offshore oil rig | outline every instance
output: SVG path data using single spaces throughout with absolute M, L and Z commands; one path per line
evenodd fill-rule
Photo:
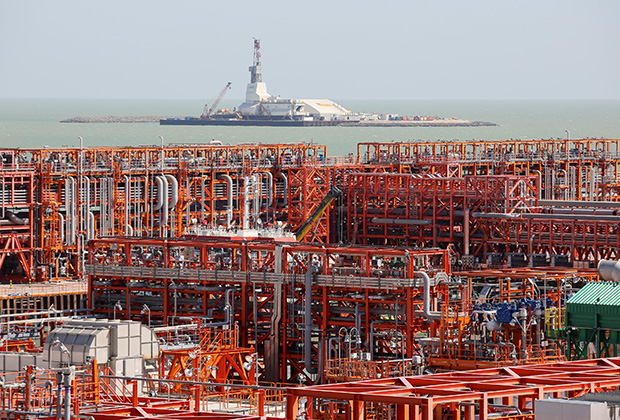
M 163 144 L 159 146 L 0 150 L 0 337 L 0 412 L 5 417 L 110 419 L 114 416 L 132 417 L 240 419 L 262 418 L 361 419 L 535 419 L 546 410 L 588 410 L 591 419 L 616 407 L 588 400 L 593 394 L 614 392 L 620 384 L 619 334 L 620 294 L 619 184 L 620 140 L 605 139 L 454 142 L 358 143 L 356 155 L 329 157 L 325 146 L 313 144 Z

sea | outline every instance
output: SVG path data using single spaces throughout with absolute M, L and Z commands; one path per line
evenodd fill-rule
M 402 116 L 430 116 L 492 122 L 498 125 L 486 127 L 239 127 L 205 126 L 161 126 L 155 123 L 60 123 L 65 119 L 81 116 L 197 116 L 201 114 L 205 104 L 201 100 L 57 99 L 0 99 L 0 148 L 78 147 L 80 136 L 85 147 L 159 145 L 161 135 L 166 145 L 204 143 L 217 139 L 224 144 L 282 143 L 286 142 L 322 144 L 326 146 L 328 156 L 340 156 L 357 153 L 357 144 L 361 142 L 394 142 L 430 140 L 463 141 L 568 138 L 620 138 L 620 100 L 435 100 L 336 100 L 342 105 L 356 112 L 383 112 L 396 113 Z M 241 100 L 222 101 L 220 108 L 234 108 Z

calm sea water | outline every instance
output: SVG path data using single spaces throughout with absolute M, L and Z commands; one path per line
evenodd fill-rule
M 78 136 L 83 137 L 85 146 L 160 145 L 159 136 L 163 136 L 166 143 L 201 143 L 216 139 L 226 144 L 250 143 L 311 142 L 327 145 L 328 155 L 334 156 L 355 153 L 357 142 L 378 141 L 444 140 L 496 140 L 519 139 L 564 138 L 568 129 L 572 138 L 620 138 L 620 101 L 380 101 L 342 100 L 338 102 L 350 109 L 360 112 L 393 112 L 403 115 L 422 115 L 448 117 L 495 122 L 497 127 L 459 127 L 447 128 L 425 127 L 410 128 L 396 127 L 295 127 L 277 128 L 271 127 L 161 126 L 157 124 L 60 124 L 60 120 L 78 116 L 137 116 L 150 115 L 167 116 L 200 115 L 205 103 L 195 100 L 118 100 L 0 99 L 0 147 L 57 147 L 78 145 Z M 231 108 L 239 104 L 240 100 L 229 100 L 222 103 L 223 108 Z

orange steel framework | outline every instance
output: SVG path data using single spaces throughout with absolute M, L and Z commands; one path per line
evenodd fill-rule
M 620 385 L 620 358 L 601 359 L 487 369 L 418 376 L 403 377 L 335 384 L 320 385 L 289 389 L 287 396 L 287 419 L 294 420 L 300 415 L 299 400 L 303 397 L 309 399 L 307 417 L 315 419 L 335 418 L 344 419 L 390 419 L 437 420 L 444 419 L 485 420 L 490 418 L 513 419 L 534 419 L 534 401 L 545 398 L 575 398 L 585 394 L 617 390 Z
M 81 278 L 82 270 L 79 255 L 89 239 L 104 236 L 146 236 L 179 237 L 189 228 L 200 226 L 253 227 L 257 224 L 270 225 L 279 221 L 293 228 L 305 221 L 330 189 L 328 171 L 315 169 L 326 165 L 325 145 L 289 144 L 215 145 L 182 145 L 120 148 L 116 147 L 61 149 L 21 149 L 0 151 L 6 163 L 0 169 L 3 195 L 1 205 L 18 211 L 28 223 L 22 227 L 11 224 L 2 234 L 0 258 L 15 252 L 27 275 L 36 268 L 38 279 Z M 315 241 L 324 242 L 329 238 L 329 208 L 326 215 L 318 221 L 313 236 Z M 17 187 L 22 188 L 29 196 L 16 203 L 12 192 Z
M 21 155 L 12 150 L 0 150 L 0 275 L 6 278 L 15 278 L 26 277 L 31 280 L 33 276 L 32 268 L 34 261 L 35 240 L 34 236 L 35 204 L 35 173 L 34 168 L 31 164 L 21 161 Z
M 238 393 L 239 386 L 232 384 L 226 384 L 229 396 L 243 398 L 243 402 L 238 406 L 246 413 L 250 411 L 255 414 L 231 414 L 210 412 L 212 407 L 231 407 L 233 403 L 220 404 L 220 398 L 217 393 L 210 391 L 213 383 L 188 382 L 141 378 L 117 378 L 106 368 L 100 368 L 95 362 L 90 366 L 80 367 L 75 372 L 75 377 L 66 383 L 57 384 L 59 371 L 36 368 L 28 365 L 23 371 L 7 375 L 5 385 L 1 390 L 0 412 L 3 418 L 27 419 L 34 416 L 45 419 L 86 417 L 101 420 L 128 418 L 140 419 L 156 417 L 160 419 L 177 419 L 204 418 L 217 420 L 256 419 L 273 419 L 277 417 L 264 416 L 266 413 L 283 414 L 282 391 L 267 393 L 273 390 L 254 387 L 242 388 L 242 394 Z M 154 389 L 153 383 L 159 384 L 181 383 L 193 393 L 188 397 L 162 393 L 158 396 L 147 395 L 147 391 Z M 65 395 L 69 397 L 70 404 L 66 405 Z
M 192 382 L 212 382 L 223 383 L 234 378 L 239 383 L 246 385 L 256 385 L 256 363 L 248 363 L 253 361 L 254 352 L 253 348 L 244 348 L 239 346 L 238 330 L 234 329 L 209 328 L 198 324 L 194 329 L 183 329 L 180 337 L 187 337 L 194 332 L 199 335 L 197 345 L 187 345 L 182 348 L 160 350 L 159 363 L 159 379 L 175 380 L 167 383 L 168 387 L 165 391 L 170 391 L 174 394 L 192 394 L 193 390 Z M 179 338 L 178 330 L 165 335 L 159 335 L 160 343 L 174 343 L 178 344 Z M 160 386 L 160 393 L 164 391 Z
M 485 235 L 480 231 L 489 225 L 468 217 L 469 213 L 494 214 L 511 214 L 530 210 L 538 205 L 538 178 L 533 176 L 475 176 L 459 178 L 451 178 L 405 174 L 372 173 L 368 174 L 351 174 L 347 176 L 347 211 L 351 227 L 350 239 L 352 243 L 373 244 L 398 244 L 404 246 L 445 246 L 464 243 L 464 248 L 481 246 L 486 244 Z M 470 253 L 463 249 L 461 253 Z M 471 222 L 466 224 L 466 217 Z
M 431 277 L 438 272 L 450 274 L 449 256 L 446 250 L 419 250 L 367 247 L 346 247 L 265 242 L 232 241 L 226 238 L 172 239 L 111 238 L 90 241 L 90 259 L 86 269 L 89 278 L 90 302 L 94 315 L 111 317 L 113 304 L 118 301 L 122 309 L 116 311 L 117 317 L 146 320 L 142 305 L 149 305 L 151 322 L 156 325 L 169 325 L 180 320 L 201 318 L 207 322 L 229 325 L 239 324 L 241 347 L 254 346 L 263 357 L 265 368 L 260 379 L 272 382 L 291 381 L 301 377 L 310 384 L 318 380 L 324 361 L 331 357 L 334 348 L 325 348 L 329 338 L 342 339 L 338 329 L 355 327 L 368 346 L 374 346 L 373 355 L 378 358 L 392 357 L 394 353 L 387 340 L 375 335 L 375 331 L 396 331 L 403 336 L 405 357 L 411 357 L 418 350 L 414 338 L 416 333 L 431 328 L 431 324 L 416 316 L 416 308 L 422 306 L 423 282 L 414 275 L 417 270 L 427 270 Z M 437 299 L 448 300 L 447 284 L 428 284 L 433 308 Z
M 229 227 L 281 223 L 294 230 L 306 220 L 334 184 L 346 193 L 317 223 L 308 239 L 318 242 L 377 243 L 383 231 L 389 244 L 403 243 L 401 232 L 413 235 L 403 240 L 407 246 L 455 243 L 460 254 L 473 255 L 482 260 L 490 253 L 545 253 L 571 256 L 571 262 L 619 257 L 620 239 L 617 229 L 619 155 L 618 140 L 588 139 L 580 140 L 534 140 L 470 142 L 359 143 L 357 157 L 327 158 L 325 146 L 304 144 L 198 145 L 186 144 L 139 147 L 112 147 L 57 149 L 2 149 L 0 209 L 5 217 L 0 226 L 0 257 L 4 274 L 17 273 L 43 280 L 83 277 L 80 255 L 88 240 L 103 236 L 178 237 L 199 225 Z M 422 177 L 416 180 L 373 184 L 358 174 L 398 173 Z M 450 206 L 469 205 L 473 214 L 477 207 L 488 208 L 483 216 L 470 215 L 469 222 Z M 530 216 L 507 216 L 531 206 L 535 198 L 540 209 L 528 209 Z M 468 198 L 445 190 L 446 186 L 454 187 L 477 196 Z M 425 188 L 419 197 L 406 191 L 403 185 Z M 469 227 L 471 241 L 469 254 L 464 243 L 465 227 Z M 511 179 L 526 187 L 509 186 L 505 192 L 499 186 Z M 361 200 L 369 196 L 368 210 Z M 16 217 L 5 218 L 8 210 Z

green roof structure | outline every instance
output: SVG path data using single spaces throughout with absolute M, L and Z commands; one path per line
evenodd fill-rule
M 617 344 L 620 344 L 620 283 L 612 282 L 590 282 L 569 299 L 566 305 L 566 323 L 567 337 L 572 348 L 572 355 L 567 354 L 571 359 L 580 358 L 587 358 L 587 343 L 594 343 L 597 355 L 599 357 L 613 353 L 617 353 Z

